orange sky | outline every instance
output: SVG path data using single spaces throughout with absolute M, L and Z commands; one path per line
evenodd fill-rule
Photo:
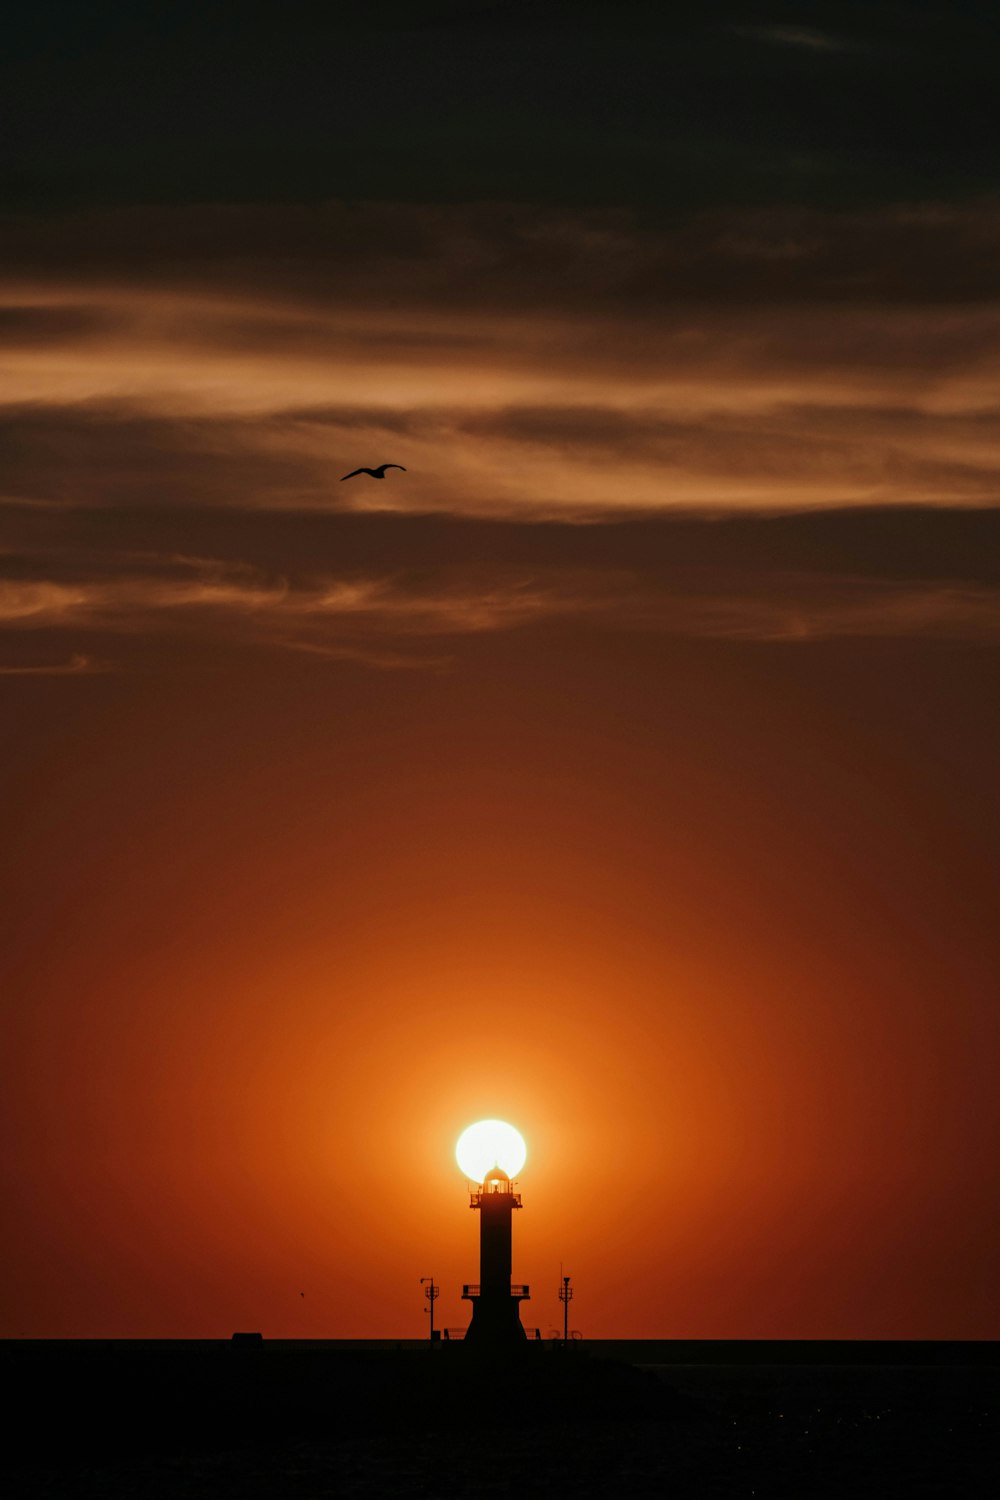
M 1000 190 L 985 125 L 996 97 L 995 50 L 941 14 L 937 36 L 893 12 L 820 7 L 803 29 L 764 3 L 745 26 L 711 5 L 677 23 L 661 6 L 565 4 L 418 6 L 367 0 L 300 28 L 247 15 L 238 33 L 201 6 L 93 22 L 71 6 L 53 30 L 23 7 L 0 66 L 19 164 L 0 184 L 0 1182 L 7 1208 L 0 1336 L 407 1336 L 426 1328 L 419 1277 L 437 1277 L 442 1325 L 465 1323 L 460 1284 L 477 1278 L 477 1229 L 452 1152 L 461 1128 L 484 1115 L 510 1119 L 528 1140 L 513 1274 L 533 1287 L 526 1323 L 556 1327 L 559 1264 L 574 1276 L 573 1326 L 601 1337 L 997 1337 L 998 661 L 1000 637 Z M 380 461 L 405 465 L 382 482 L 340 476 Z M 393 88 L 367 88 L 376 60 Z
M 525 1320 L 552 1327 L 559 1261 L 578 1279 L 574 1319 L 591 1336 L 976 1336 L 992 1330 L 993 912 L 987 873 L 994 846 L 981 795 L 997 718 L 986 697 L 992 654 L 962 646 L 683 643 L 572 628 L 472 639 L 449 671 L 386 671 L 218 650 L 87 677 L 9 679 L 22 713 L 8 761 L 5 993 L 20 996 L 6 1050 L 4 1157 L 11 1228 L 3 1330 L 13 1335 L 221 1335 L 247 1325 L 281 1336 L 392 1336 L 421 1330 L 418 1276 L 433 1273 L 443 1285 L 442 1322 L 464 1323 L 459 1283 L 477 1276 L 477 1232 L 451 1152 L 463 1124 L 490 1113 L 516 1121 L 530 1144 L 515 1242 L 515 1274 L 538 1288 Z

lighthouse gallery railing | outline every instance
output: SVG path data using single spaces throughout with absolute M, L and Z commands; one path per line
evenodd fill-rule
M 530 1289 L 528 1284 L 510 1284 L 510 1297 L 518 1300 L 530 1300 Z M 481 1297 L 481 1284 L 464 1284 L 462 1298 L 472 1300 Z

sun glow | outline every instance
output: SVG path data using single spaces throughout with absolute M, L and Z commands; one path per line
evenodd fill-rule
M 486 1119 L 469 1126 L 461 1135 L 456 1146 L 456 1160 L 467 1178 L 481 1183 L 491 1168 L 498 1166 L 512 1179 L 521 1171 L 526 1159 L 526 1147 L 523 1138 L 515 1128 L 506 1122 L 494 1119 Z

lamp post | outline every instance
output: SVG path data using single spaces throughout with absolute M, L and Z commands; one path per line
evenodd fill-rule
M 440 1294 L 440 1289 L 432 1277 L 420 1277 L 421 1285 L 425 1287 L 424 1294 L 429 1305 L 428 1309 L 430 1322 L 430 1341 L 434 1343 L 434 1304 Z

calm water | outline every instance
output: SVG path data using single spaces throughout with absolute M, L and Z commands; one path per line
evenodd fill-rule
M 640 1420 L 548 1423 L 519 1410 L 516 1388 L 503 1411 L 484 1411 L 475 1426 L 455 1427 L 442 1412 L 419 1413 L 419 1394 L 410 1413 L 387 1412 L 373 1427 L 304 1442 L 256 1442 L 215 1452 L 186 1447 L 180 1439 L 138 1456 L 49 1465 L 41 1448 L 29 1463 L 20 1462 L 6 1490 L 16 1500 L 34 1497 L 209 1497 L 213 1500 L 351 1496 L 516 1496 L 550 1494 L 559 1487 L 580 1496 L 868 1496 L 991 1497 L 1000 1494 L 997 1460 L 997 1373 L 991 1368 L 720 1367 L 672 1365 L 655 1369 L 663 1388 L 663 1415 Z

